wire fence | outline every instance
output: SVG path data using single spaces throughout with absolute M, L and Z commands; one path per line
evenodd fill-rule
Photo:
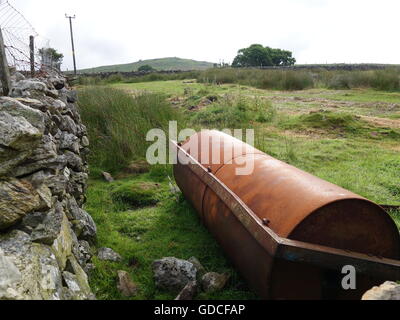
M 8 65 L 19 71 L 26 72 L 30 71 L 33 65 L 34 70 L 41 70 L 45 66 L 54 69 L 59 69 L 59 66 L 52 61 L 53 59 L 49 55 L 47 50 L 50 46 L 50 41 L 47 39 L 40 36 L 29 21 L 25 17 L 25 16 L 6 0 L 0 0 L 0 27 L 2 32 Z M 33 51 L 31 51 L 31 38 L 33 41 Z

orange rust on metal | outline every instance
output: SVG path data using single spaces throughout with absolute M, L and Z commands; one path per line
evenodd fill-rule
M 393 222 L 383 209 L 369 201 L 348 191 L 319 179 L 270 157 L 240 141 L 216 131 L 202 131 L 195 140 L 200 150 L 189 150 L 190 140 L 180 146 L 172 142 L 172 147 L 177 150 L 178 163 L 174 167 L 174 174 L 178 185 L 187 199 L 193 204 L 203 221 L 250 284 L 265 299 L 313 299 L 330 298 L 345 299 L 360 298 L 364 291 L 384 280 L 400 280 L 400 264 L 398 260 L 400 251 L 400 239 L 398 231 Z M 353 265 L 357 271 L 357 290 L 344 290 L 341 286 L 341 269 L 347 265 Z M 237 176 L 233 171 L 237 166 L 232 159 L 246 158 L 250 154 L 254 157 L 255 171 L 249 176 Z M 226 158 L 224 164 L 212 163 L 211 158 L 213 150 Z M 233 146 L 239 147 L 239 152 L 231 152 L 231 160 L 223 154 L 225 149 Z M 205 149 L 200 142 L 218 136 L 218 144 L 207 143 Z M 293 186 L 305 188 L 297 191 L 301 196 L 297 195 Z M 276 188 L 281 196 L 276 198 Z M 357 241 L 358 236 L 364 243 Z

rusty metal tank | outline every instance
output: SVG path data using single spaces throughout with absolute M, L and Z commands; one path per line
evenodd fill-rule
M 205 130 L 195 135 L 181 145 L 176 145 L 178 162 L 174 167 L 174 176 L 185 197 L 191 202 L 205 224 L 252 288 L 264 299 L 359 299 L 364 291 L 385 280 L 400 280 L 400 238 L 398 229 L 388 214 L 378 205 L 362 197 L 278 160 L 222 132 Z M 357 272 L 357 290 L 345 290 L 342 286 L 342 268 L 346 265 L 354 265 Z M 248 174 L 238 174 L 238 170 L 252 164 L 254 169 Z

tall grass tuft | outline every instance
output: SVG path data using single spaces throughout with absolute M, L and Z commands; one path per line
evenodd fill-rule
M 375 74 L 373 79 L 372 86 L 373 87 L 379 90 L 392 91 L 400 91 L 400 75 L 399 70 L 395 69 L 396 68 L 391 68 L 391 69 L 375 71 Z
M 83 121 L 87 127 L 89 136 L 91 143 L 91 153 L 90 160 L 92 168 L 97 168 L 111 172 L 115 172 L 125 167 L 133 160 L 145 157 L 147 148 L 146 137 L 148 131 L 154 128 L 159 128 L 167 131 L 169 120 L 180 120 L 180 114 L 167 103 L 164 97 L 160 95 L 147 93 L 135 96 L 121 90 L 113 88 L 95 86 L 97 87 L 87 87 L 79 91 L 79 106 Z

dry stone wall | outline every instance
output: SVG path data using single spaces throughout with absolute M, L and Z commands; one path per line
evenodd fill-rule
M 47 74 L 41 78 L 27 79 L 21 74 L 15 73 L 12 77 L 12 89 L 9 97 L 0 97 L 0 299 L 44 299 L 49 300 L 95 299 L 89 286 L 87 274 L 92 267 L 90 260 L 92 255 L 90 245 L 94 241 L 96 234 L 96 226 L 91 217 L 83 208 L 88 177 L 87 159 L 89 142 L 76 105 L 76 92 L 70 89 L 65 78 L 58 74 Z
M 160 70 L 158 71 L 142 71 L 120 72 L 117 71 L 113 72 L 93 72 L 79 73 L 80 78 L 81 77 L 100 77 L 98 78 L 104 79 L 114 75 L 120 75 L 128 78 L 133 77 L 139 77 L 154 74 L 164 74 L 168 75 L 173 74 L 180 74 L 189 73 L 197 70 Z

